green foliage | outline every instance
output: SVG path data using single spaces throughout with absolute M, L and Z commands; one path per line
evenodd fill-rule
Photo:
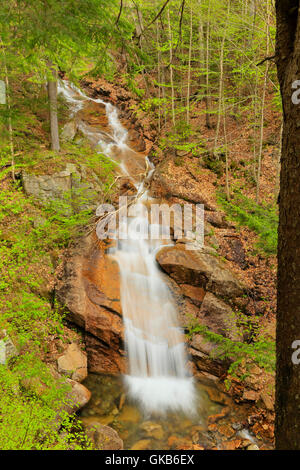
M 69 449 L 78 450 L 84 448 L 92 448 L 86 437 L 80 430 L 74 419 L 66 411 L 66 406 L 73 402 L 67 397 L 71 387 L 64 381 L 59 382 L 53 378 L 45 364 L 38 359 L 33 353 L 28 353 L 20 357 L 16 358 L 10 366 L 0 365 L 0 449 L 5 450 L 58 450 Z
M 218 201 L 222 208 L 226 213 L 229 219 L 237 222 L 241 226 L 246 226 L 255 232 L 260 237 L 256 246 L 267 254 L 276 254 L 277 248 L 278 211 L 276 206 L 272 206 L 265 204 L 259 205 L 252 200 L 243 195 L 240 191 L 236 191 L 230 201 L 227 201 L 225 194 L 220 192 L 218 195 Z
M 206 340 L 215 344 L 216 346 L 211 353 L 211 357 L 226 361 L 231 363 L 227 373 L 234 375 L 240 364 L 242 364 L 245 359 L 250 359 L 260 367 L 269 372 L 275 372 L 275 367 L 276 359 L 275 342 L 262 335 L 257 338 L 252 337 L 251 342 L 247 343 L 238 340 L 234 341 L 219 334 L 212 332 L 205 325 L 195 324 L 189 329 L 189 335 L 200 333 Z
M 61 427 L 58 423 L 58 409 L 62 408 L 67 398 L 67 390 L 64 384 L 56 383 L 41 361 L 47 350 L 50 337 L 63 338 L 64 332 L 63 318 L 56 305 L 50 304 L 47 289 L 45 294 L 44 286 L 54 268 L 52 261 L 69 242 L 89 225 L 92 212 L 84 207 L 88 200 L 84 186 L 74 194 L 66 194 L 61 198 L 44 205 L 40 205 L 26 197 L 21 188 L 14 184 L 7 184 L 0 193 L 0 221 L 1 225 L 0 238 L 0 331 L 5 329 L 22 354 L 10 367 L 0 365 L 0 448 L 5 449 L 71 449 L 90 448 L 88 443 L 76 424 L 65 412 L 60 415 Z M 98 174 L 101 182 L 102 198 L 109 198 L 114 180 L 115 165 L 104 156 L 91 151 L 82 152 L 74 143 L 64 150 L 64 157 L 77 162 L 84 161 L 88 178 L 90 173 Z M 52 171 L 60 169 L 60 157 L 48 151 L 48 160 L 44 158 L 47 153 L 40 150 L 30 154 L 27 149 L 27 158 L 22 154 L 19 166 L 26 169 L 52 167 Z M 47 385 L 46 393 L 41 394 L 30 391 L 22 385 L 24 377 L 35 383 L 43 382 L 42 388 Z M 7 150 L 3 147 L 1 151 L 1 158 L 4 164 L 7 160 Z M 0 174 L 0 178 L 5 178 L 8 169 L 4 169 Z
M 205 167 L 209 169 L 220 177 L 224 174 L 224 160 L 223 155 L 219 154 L 218 152 L 219 159 L 218 157 L 217 159 L 215 155 L 208 152 L 205 152 L 202 158 L 205 166 Z

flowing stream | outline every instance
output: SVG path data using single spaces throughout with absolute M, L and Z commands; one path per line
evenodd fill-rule
M 71 115 L 75 116 L 88 100 L 104 105 L 109 125 L 109 133 L 100 129 L 96 130 L 84 122 L 79 122 L 79 129 L 107 156 L 119 164 L 121 174 L 130 176 L 137 190 L 137 202 L 126 219 L 127 237 L 116 242 L 116 246 L 110 254 L 119 263 L 121 282 L 121 301 L 125 331 L 125 341 L 128 359 L 128 371 L 124 378 L 129 397 L 137 401 L 146 413 L 163 414 L 167 411 L 179 410 L 189 414 L 195 413 L 195 403 L 196 395 L 194 381 L 187 368 L 187 359 L 184 342 L 184 337 L 178 325 L 176 306 L 169 288 L 165 282 L 155 260 L 155 254 L 164 245 L 171 242 L 160 237 L 145 239 L 145 233 L 164 232 L 165 226 L 154 227 L 149 221 L 148 208 L 152 200 L 144 186 L 144 180 L 138 174 L 144 173 L 144 179 L 149 178 L 154 169 L 146 157 L 133 151 L 127 144 L 128 133 L 119 120 L 117 108 L 99 99 L 90 98 L 77 88 L 65 81 L 59 83 L 59 92 L 63 94 L 71 109 Z

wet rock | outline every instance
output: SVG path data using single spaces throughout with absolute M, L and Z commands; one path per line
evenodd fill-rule
M 89 422 L 85 419 L 82 420 L 88 438 L 92 441 L 93 445 L 96 450 L 124 450 L 123 442 L 116 431 L 110 427 L 102 424 L 94 420 L 93 422 Z
M 81 382 L 87 377 L 87 356 L 80 348 L 76 343 L 71 343 L 68 347 L 65 353 L 57 359 L 58 371 L 64 375 L 70 376 L 73 380 Z
M 123 392 L 120 397 L 119 406 L 119 410 L 122 410 L 123 407 L 126 399 L 126 396 Z
M 145 433 L 148 437 L 151 437 L 159 440 L 163 439 L 164 435 L 164 433 L 163 429 L 161 425 L 150 421 L 145 421 L 147 422 L 142 423 L 140 427 Z
M 88 334 L 86 336 L 86 348 L 88 356 L 89 371 L 93 373 L 104 373 L 117 374 L 125 372 L 125 354 L 123 349 L 119 348 L 114 344 L 110 345 L 112 346 L 107 345 L 100 340 Z
M 137 423 L 141 420 L 141 416 L 137 408 L 133 406 L 128 405 L 124 405 L 124 406 L 120 414 L 119 415 L 118 420 L 121 422 L 125 421 L 123 422 Z
M 103 130 L 109 130 L 109 126 L 108 119 L 106 113 L 106 108 L 104 104 L 100 103 L 96 103 L 92 101 L 86 101 L 83 108 L 77 113 L 78 118 L 92 127 Z
M 156 258 L 161 267 L 179 284 L 187 284 L 205 289 L 218 295 L 231 298 L 237 296 L 241 296 L 244 291 L 244 287 L 232 272 L 220 263 L 216 256 L 212 254 L 211 250 L 204 248 L 201 250 L 190 251 L 185 249 L 185 245 L 178 244 L 172 247 L 165 247 L 158 252 Z
M 235 432 L 230 425 L 225 424 L 218 426 L 218 432 L 223 435 L 227 437 L 228 438 L 232 437 L 235 433 Z
M 134 129 L 133 129 L 129 131 L 127 140 L 130 147 L 131 148 L 137 152 L 144 152 L 146 148 L 145 142 L 140 133 Z
M 133 445 L 130 450 L 146 450 L 150 449 L 151 444 L 151 440 L 149 439 L 143 439 L 141 440 L 140 440 Z
M 179 244 L 173 247 L 166 247 L 160 250 L 156 255 L 156 259 L 162 268 L 179 284 L 189 284 L 193 286 L 205 288 L 208 281 L 208 278 L 211 273 L 211 267 L 205 261 L 205 259 L 198 259 L 195 253 L 186 250 L 184 245 Z
M 241 440 L 240 439 L 236 439 L 234 440 L 222 442 L 222 449 L 225 450 L 233 450 L 237 449 L 240 445 L 241 444 Z
M 187 284 L 183 284 L 180 286 L 184 296 L 189 298 L 195 305 L 199 307 L 201 304 L 203 300 L 205 295 L 205 291 L 203 288 L 199 287 L 192 286 Z
M 90 372 L 105 373 L 117 373 L 124 372 L 125 366 L 123 340 L 123 326 L 121 317 L 119 271 L 117 263 L 107 257 L 99 247 L 97 238 L 93 234 L 82 239 L 70 252 L 66 258 L 57 288 L 57 298 L 63 306 L 68 320 L 73 322 L 86 331 L 86 347 Z
M 173 435 L 168 438 L 168 445 L 171 449 L 175 449 L 179 450 L 184 449 L 192 449 L 193 444 L 191 440 L 184 438 L 179 437 L 175 435 Z

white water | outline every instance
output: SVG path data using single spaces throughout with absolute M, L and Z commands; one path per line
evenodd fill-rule
M 184 338 L 178 324 L 176 307 L 170 291 L 162 276 L 155 259 L 155 254 L 161 246 L 165 245 L 167 241 L 145 239 L 140 235 L 151 229 L 145 209 L 150 200 L 142 182 L 134 180 L 138 192 L 138 203 L 135 215 L 128 218 L 128 239 L 118 241 L 117 247 L 112 256 L 116 259 L 120 267 L 121 285 L 121 301 L 125 330 L 125 341 L 128 357 L 128 373 L 124 377 L 129 396 L 139 402 L 145 412 L 163 413 L 169 410 L 180 410 L 187 413 L 193 413 L 195 409 L 195 390 L 193 379 L 187 371 Z M 74 114 L 83 107 L 84 99 L 104 104 L 111 132 L 106 140 L 102 131 L 97 134 L 97 142 L 103 153 L 113 160 L 118 153 L 121 168 L 126 175 L 130 174 L 130 170 L 126 165 L 126 153 L 134 153 L 127 145 L 127 131 L 120 123 L 117 109 L 108 103 L 90 98 L 66 82 L 61 82 L 59 89 L 69 103 Z M 83 133 L 95 140 L 95 131 L 85 124 L 79 126 Z M 148 179 L 153 172 L 153 168 L 148 161 Z

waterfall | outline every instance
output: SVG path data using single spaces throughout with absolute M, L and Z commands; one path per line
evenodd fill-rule
M 152 201 L 145 189 L 143 183 L 132 178 L 138 190 L 138 202 L 134 207 L 134 213 L 127 218 L 127 239 L 117 240 L 117 245 L 111 255 L 118 262 L 121 281 L 121 301 L 125 333 L 125 341 L 128 358 L 128 371 L 124 378 L 130 398 L 138 401 L 146 413 L 163 413 L 167 411 L 178 410 L 188 413 L 193 413 L 195 408 L 195 388 L 193 379 L 187 370 L 187 361 L 183 334 L 178 324 L 176 306 L 170 290 L 163 277 L 156 263 L 155 254 L 167 241 L 147 239 L 142 235 L 151 232 L 152 227 L 148 219 L 147 207 Z M 65 81 L 60 83 L 59 90 L 68 102 L 74 114 L 81 109 L 85 100 L 91 100 L 105 105 L 108 122 L 110 127 L 109 142 L 104 140 L 102 131 L 98 135 L 98 144 L 101 151 L 114 161 L 117 154 L 120 167 L 125 175 L 130 175 L 130 169 L 126 164 L 126 157 L 134 152 L 127 146 L 127 131 L 120 122 L 117 109 L 109 103 L 87 97 L 79 90 Z M 89 130 L 87 124 L 79 128 L 88 136 Z M 148 161 L 149 172 L 148 177 L 154 170 Z M 159 228 L 164 232 L 164 227 Z

